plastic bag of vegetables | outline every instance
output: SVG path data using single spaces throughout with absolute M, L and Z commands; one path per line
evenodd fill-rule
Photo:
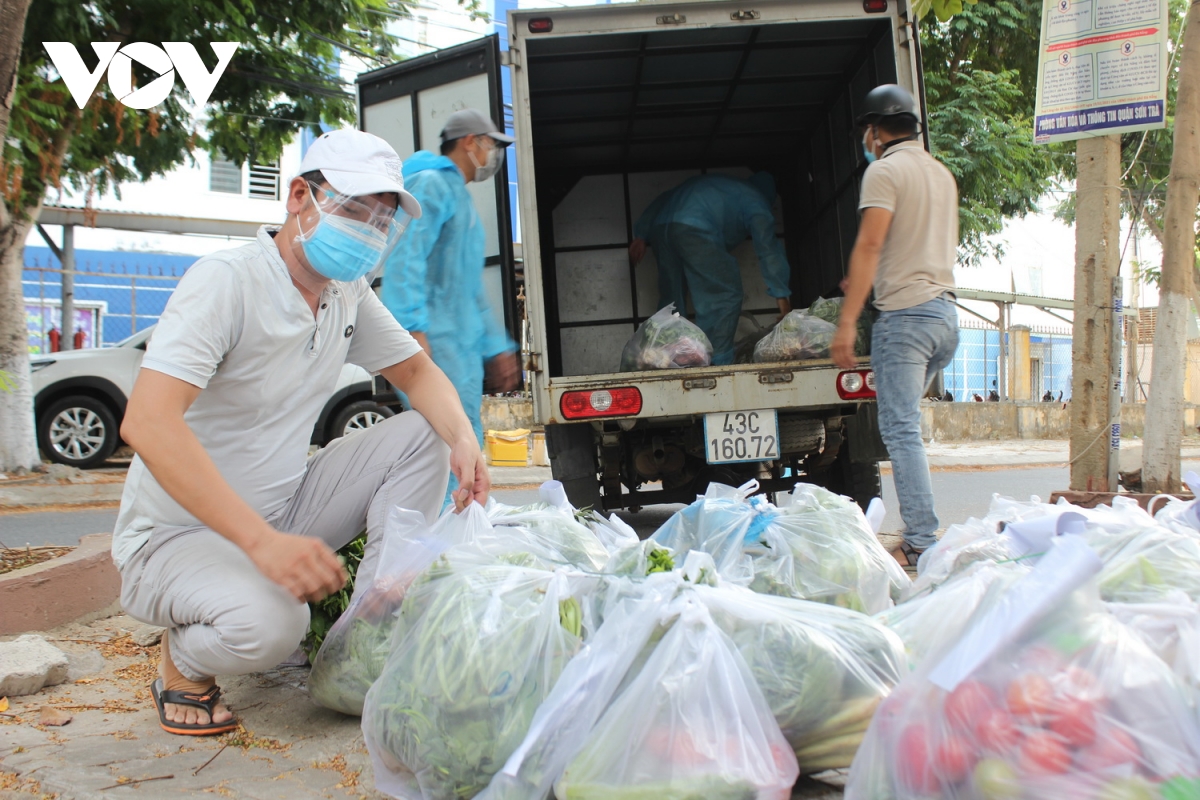
M 707 336 L 698 326 L 676 313 L 673 302 L 644 321 L 623 348 L 620 365 L 621 372 L 709 366 L 712 360 L 713 348 Z
M 760 497 L 751 497 L 758 484 L 754 480 L 737 489 L 712 482 L 704 496 L 674 515 L 650 539 L 671 550 L 677 563 L 694 549 L 711 554 L 722 579 L 766 593 L 832 604 L 874 614 L 889 607 L 910 584 L 906 574 L 882 547 L 859 507 L 851 501 L 815 486 L 799 484 L 781 508 Z
M 562 556 L 564 563 L 586 570 L 596 571 L 601 569 L 609 559 L 609 550 L 598 534 L 592 512 L 578 512 L 567 501 L 560 482 L 551 480 L 541 487 L 539 502 L 519 507 L 508 506 L 490 499 L 487 508 L 488 518 L 495 527 L 518 528 L 527 535 Z
M 686 594 L 675 600 L 677 618 L 604 712 L 554 787 L 558 800 L 788 800 L 799 772 L 795 759 L 747 665 L 728 636 L 721 631 L 704 605 Z
M 852 766 L 845 794 L 846 800 L 926 800 L 990 800 L 1035 798 L 1116 800 L 1195 797 L 1200 785 L 1200 728 L 1187 705 L 1184 690 L 1169 668 L 1102 607 L 1093 579 L 1102 563 L 1080 536 L 1057 536 L 1031 572 L 977 611 L 961 638 L 930 658 L 900 684 L 879 709 Z
M 1010 561 L 999 563 L 983 561 L 973 563 L 934 589 L 900 603 L 893 608 L 876 615 L 874 619 L 895 632 L 903 642 L 909 666 L 915 669 L 931 653 L 940 651 L 951 642 L 958 639 L 975 611 L 992 593 L 1005 591 L 1030 568 L 1025 562 Z
M 754 362 L 771 362 L 828 358 L 836 329 L 836 325 L 814 316 L 806 309 L 791 311 L 764 337 L 754 347 Z
M 813 302 L 809 308 L 809 313 L 813 316 L 836 326 L 839 320 L 843 301 L 842 296 L 833 298 L 819 298 Z M 869 355 L 873 319 L 874 315 L 869 304 L 860 314 L 857 323 L 857 334 L 855 346 L 855 355 L 859 357 Z
M 486 533 L 490 528 L 481 508 L 475 504 L 461 515 L 446 514 L 431 526 L 419 512 L 398 508 L 390 510 L 384 529 L 379 559 L 373 578 L 356 586 L 352 603 L 331 628 L 314 660 L 308 683 L 309 694 L 320 705 L 349 715 L 361 715 L 366 693 L 383 668 L 397 615 L 409 585 L 446 549 Z
M 383 671 L 366 696 L 362 725 L 379 790 L 407 800 L 449 800 L 472 797 L 483 789 L 524 737 L 535 712 L 583 641 L 580 597 L 586 589 L 575 575 L 501 564 L 464 567 L 440 558 L 411 588 L 401 608 L 392 648 Z
M 812 772 L 848 767 L 878 705 L 907 671 L 901 641 L 894 633 L 862 614 L 818 603 L 757 594 L 739 587 L 697 586 L 690 590 L 711 614 L 718 627 L 729 636 L 747 664 L 781 730 L 794 751 L 801 771 Z
M 1133 632 L 1174 671 L 1177 677 L 1192 690 L 1194 702 L 1200 705 L 1200 605 L 1179 590 L 1163 596 L 1162 601 L 1149 603 L 1108 603 L 1106 608 Z

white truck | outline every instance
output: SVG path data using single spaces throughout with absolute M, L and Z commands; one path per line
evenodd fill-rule
M 390 139 L 403 158 L 418 148 L 434 149 L 444 115 L 466 106 L 490 109 L 496 120 L 504 112 L 499 65 L 509 65 L 516 146 L 509 151 L 518 178 L 526 322 L 513 307 L 515 276 L 507 233 L 508 178 L 503 170 L 492 186 L 473 186 L 489 229 L 489 283 L 502 301 L 509 329 L 528 340 L 526 370 L 537 422 L 545 426 L 552 469 L 575 505 L 611 509 L 690 501 L 712 480 L 735 485 L 756 477 L 765 492 L 787 491 L 798 479 L 821 484 L 864 503 L 880 492 L 878 461 L 888 457 L 878 434 L 873 378 L 866 358 L 853 370 L 841 371 L 828 360 L 741 364 L 644 372 L 620 372 L 620 353 L 638 324 L 658 310 L 653 254 L 634 267 L 627 252 L 637 218 L 659 193 L 698 173 L 713 172 L 743 177 L 767 169 L 780 190 L 775 214 L 791 267 L 792 304 L 797 309 L 838 291 L 856 234 L 858 189 L 865 163 L 854 122 L 857 106 L 874 85 L 895 81 L 922 98 L 918 38 L 905 0 L 719 0 L 681 4 L 647 2 L 509 12 L 507 52 L 492 37 L 365 74 L 359 80 L 362 127 Z M 770 326 L 777 314 L 748 241 L 735 252 L 742 266 L 746 326 Z

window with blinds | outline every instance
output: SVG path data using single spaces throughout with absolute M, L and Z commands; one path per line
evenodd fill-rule
M 242 171 L 240 166 L 230 161 L 214 157 L 211 162 L 210 171 L 210 191 L 238 194 L 242 193 Z
M 280 169 L 278 161 L 270 164 L 251 164 L 249 171 L 249 197 L 268 200 L 278 200 L 280 196 Z

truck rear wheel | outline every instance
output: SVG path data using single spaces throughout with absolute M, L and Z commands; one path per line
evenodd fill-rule
M 577 508 L 592 508 L 602 512 L 603 507 L 598 476 L 597 449 L 591 424 L 548 424 L 545 429 L 547 450 L 554 479 L 560 481 L 571 504 Z
M 831 491 L 851 498 L 865 511 L 871 500 L 882 495 L 881 476 L 878 462 L 854 463 L 849 456 L 845 446 L 826 474 L 823 485 Z

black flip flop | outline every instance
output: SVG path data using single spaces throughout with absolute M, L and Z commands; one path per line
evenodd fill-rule
M 907 572 L 916 573 L 919 558 L 925 551 L 914 548 L 906 541 L 902 541 L 898 548 L 905 557 L 908 565 L 902 565 Z
M 168 703 L 194 707 L 204 710 L 209 716 L 211 721 L 222 692 L 215 684 L 200 694 L 164 689 L 162 679 L 158 678 L 150 687 L 159 715 L 161 728 L 172 734 L 192 736 L 204 736 L 215 735 L 232 731 L 238 728 L 240 723 L 236 717 L 228 721 L 219 723 L 193 724 L 174 722 L 166 718 L 164 706 Z

